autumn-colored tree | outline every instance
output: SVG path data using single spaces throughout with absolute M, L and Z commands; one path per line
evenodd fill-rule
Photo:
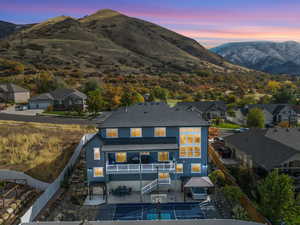
M 270 80 L 267 85 L 267 88 L 273 93 L 281 87 L 281 86 L 280 82 L 272 80 Z
M 89 91 L 87 101 L 88 111 L 94 114 L 95 116 L 102 108 L 104 103 L 102 98 L 100 90 Z
M 262 110 L 258 108 L 254 108 L 250 110 L 247 116 L 247 126 L 251 128 L 264 128 L 265 124 L 265 116 Z

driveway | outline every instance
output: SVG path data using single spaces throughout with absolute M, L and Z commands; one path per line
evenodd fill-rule
M 16 115 L 20 115 L 31 116 L 36 116 L 34 115 L 39 114 L 43 112 L 45 110 L 39 109 L 35 109 L 19 111 L 16 111 L 15 106 L 11 106 L 6 109 L 1 111 L 0 112 L 1 113 Z

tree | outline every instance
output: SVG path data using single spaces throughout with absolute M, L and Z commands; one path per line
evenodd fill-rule
M 128 90 L 125 90 L 121 98 L 121 105 L 124 106 L 128 106 L 139 103 L 143 103 L 144 101 L 144 97 L 139 93 L 138 92 L 127 89 Z
M 264 128 L 265 124 L 265 118 L 264 114 L 262 110 L 258 108 L 254 108 L 250 110 L 247 116 L 247 126 L 251 128 Z
M 103 106 L 103 100 L 101 94 L 101 93 L 99 90 L 89 91 L 87 101 L 88 111 L 94 114 L 95 116 L 100 111 Z
M 151 95 L 152 93 L 154 97 L 159 99 L 163 101 L 167 101 L 169 93 L 167 89 L 159 87 L 160 86 L 157 86 L 152 90 Z
M 270 80 L 267 85 L 267 88 L 273 93 L 281 87 L 281 86 L 280 82 L 272 80 Z
M 276 169 L 269 174 L 262 182 L 258 187 L 259 197 L 260 195 L 259 201 L 259 205 L 261 210 L 264 215 L 268 218 L 275 224 L 281 224 L 281 222 L 286 222 L 292 225 L 289 221 L 293 220 L 293 218 L 297 216 L 297 211 L 298 207 L 296 205 L 294 189 L 293 182 L 292 178 L 287 175 L 283 174 L 279 174 L 278 170 Z
M 235 206 L 239 204 L 240 200 L 243 195 L 243 193 L 239 187 L 237 186 L 232 186 L 226 185 L 226 186 L 222 188 L 222 192 L 223 192 L 226 199 L 230 202 L 232 206 Z
M 295 90 L 292 88 L 288 87 L 284 87 L 280 89 L 273 95 L 273 102 L 279 104 L 291 104 L 295 103 L 296 99 Z
M 99 84 L 98 80 L 94 79 L 89 79 L 84 85 L 83 91 L 86 93 L 89 93 L 90 91 L 101 90 L 101 88 Z
M 209 177 L 213 183 L 220 186 L 224 186 L 225 184 L 225 174 L 220 170 L 217 170 L 213 171 L 213 172 L 209 174 Z

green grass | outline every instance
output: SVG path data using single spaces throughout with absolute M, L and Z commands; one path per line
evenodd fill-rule
M 213 127 L 222 128 L 233 129 L 237 129 L 242 128 L 242 126 L 235 124 L 231 123 L 227 123 L 225 122 L 223 123 L 218 124 L 220 125 L 213 124 Z
M 88 114 L 84 113 L 81 115 L 78 114 L 78 112 L 72 111 L 49 111 L 49 112 L 47 111 L 43 114 L 48 114 L 60 116 L 70 116 L 75 117 L 73 116 L 84 118 L 88 116 L 86 115 Z
M 174 107 L 179 101 L 180 103 L 180 100 L 174 99 L 168 99 L 167 102 L 170 107 Z

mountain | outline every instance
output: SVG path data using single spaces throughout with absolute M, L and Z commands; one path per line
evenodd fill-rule
M 15 32 L 18 26 L 18 25 L 11 23 L 3 21 L 0 21 L 0 39 L 4 38 L 8 36 L 14 32 Z
M 101 10 L 91 15 L 78 19 L 66 16 L 62 16 L 50 19 L 41 23 L 23 28 L 21 32 L 17 32 L 6 39 L 11 47 L 4 49 L 0 49 L 4 56 L 8 59 L 20 61 L 26 64 L 30 64 L 39 69 L 56 70 L 71 70 L 82 71 L 85 73 L 120 74 L 124 75 L 131 74 L 151 74 L 180 73 L 187 73 L 208 70 L 213 72 L 224 73 L 234 72 L 237 73 L 246 73 L 251 70 L 229 63 L 221 57 L 209 51 L 194 40 L 183 36 L 152 23 L 138 19 L 129 17 L 113 10 Z
M 279 43 L 273 42 L 244 42 L 230 43 L 226 44 L 210 49 L 212 53 L 213 52 L 223 57 L 229 61 L 236 64 L 253 69 L 262 71 L 273 74 L 281 74 L 300 75 L 300 43 L 292 41 Z

